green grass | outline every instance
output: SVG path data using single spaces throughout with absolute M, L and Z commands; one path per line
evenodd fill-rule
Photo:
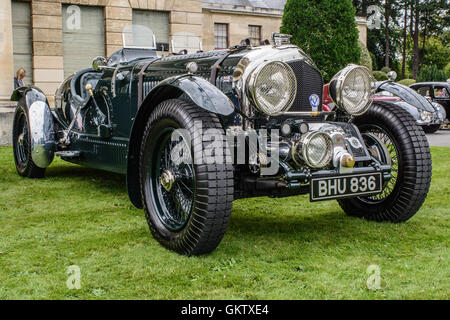
M 235 201 L 230 226 L 220 246 L 209 256 L 187 258 L 164 249 L 151 236 L 142 211 L 134 208 L 128 199 L 125 184 L 125 177 L 84 168 L 56 160 L 47 171 L 45 180 L 32 180 L 21 178 L 15 172 L 11 148 L 2 146 L 0 153 L 0 299 L 354 299 L 448 299 L 450 295 L 449 240 L 450 148 L 432 148 L 433 160 L 433 180 L 430 192 L 425 204 L 415 217 L 403 224 L 375 223 L 345 216 L 335 201 L 310 204 L 307 195 L 277 200 L 265 198 Z M 74 264 L 81 268 L 81 290 L 69 290 L 66 286 L 67 268 Z M 373 264 L 379 265 L 381 273 L 381 289 L 373 291 L 367 288 L 367 267 Z

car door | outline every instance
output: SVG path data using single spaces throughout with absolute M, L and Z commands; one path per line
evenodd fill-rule
M 428 98 L 432 98 L 432 86 L 428 85 L 422 85 L 424 86 L 414 87 L 414 88 L 419 94 L 423 96 Z
M 448 86 L 438 85 L 434 85 L 433 92 L 434 98 L 433 96 L 433 101 L 434 101 L 440 104 L 445 108 L 448 117 L 450 110 L 450 95 L 449 88 Z

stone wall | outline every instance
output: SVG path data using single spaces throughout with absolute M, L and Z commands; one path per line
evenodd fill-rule
M 241 40 L 249 37 L 248 25 L 261 26 L 261 39 L 270 39 L 273 32 L 279 32 L 281 24 L 282 15 L 281 12 L 272 14 L 261 12 L 224 10 L 220 10 L 212 8 L 203 8 L 203 49 L 207 51 L 214 49 L 214 23 L 223 23 L 228 24 L 229 44 L 231 46 L 239 44 Z
M 11 145 L 12 141 L 11 139 L 12 133 L 12 127 L 13 119 L 16 103 L 17 102 L 0 102 L 0 146 Z
M 11 8 L 11 1 L 0 1 L 0 101 L 9 99 L 10 96 L 13 89 L 13 79 L 14 75 L 13 64 L 14 63 L 13 56 L 12 31 Z
M 31 0 L 31 13 L 33 61 L 33 80 L 35 85 L 43 90 L 52 106 L 54 93 L 64 77 L 63 63 L 62 14 L 61 3 L 68 4 L 100 6 L 104 7 L 105 27 L 105 49 L 107 56 L 121 48 L 122 42 L 121 33 L 124 26 L 132 23 L 132 9 L 140 9 L 164 11 L 170 12 L 170 31 L 171 35 L 178 32 L 190 32 L 198 36 L 202 36 L 202 8 L 200 0 Z M 10 95 L 12 90 L 13 64 L 11 21 L 11 0 L 2 0 L 0 6 L 0 45 L 2 50 L 0 54 L 0 100 L 6 100 Z
M 364 43 L 365 46 L 367 46 L 367 19 L 364 17 L 358 17 L 360 16 L 356 17 L 357 26 L 359 33 L 359 40 Z

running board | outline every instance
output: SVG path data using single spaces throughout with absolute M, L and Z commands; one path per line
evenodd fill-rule
M 62 158 L 76 158 L 80 156 L 81 152 L 79 151 L 59 151 L 54 154 Z

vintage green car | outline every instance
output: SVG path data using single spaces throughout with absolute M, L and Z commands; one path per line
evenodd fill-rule
M 328 91 L 338 108 L 327 112 L 322 110 L 323 78 L 313 62 L 299 47 L 290 44 L 288 36 L 280 34 L 253 47 L 247 39 L 227 50 L 189 53 L 185 50 L 161 57 L 158 53 L 152 32 L 141 26 L 131 26 L 123 32 L 124 48 L 107 58 L 95 57 L 92 67 L 74 74 L 63 81 L 55 94 L 55 107 L 51 108 L 41 90 L 33 86 L 18 88 L 12 95 L 18 102 L 13 125 L 13 148 L 16 167 L 21 176 L 40 179 L 56 155 L 69 162 L 126 175 L 130 200 L 138 208 L 144 208 L 152 234 L 164 246 L 184 255 L 198 255 L 211 252 L 218 246 L 227 228 L 234 199 L 265 196 L 276 197 L 310 194 L 311 202 L 336 199 L 346 214 L 376 221 L 402 222 L 410 218 L 419 210 L 428 193 L 431 177 L 431 157 L 426 137 L 411 115 L 402 109 L 371 101 L 374 88 L 371 74 L 365 67 L 348 65 L 333 78 Z

